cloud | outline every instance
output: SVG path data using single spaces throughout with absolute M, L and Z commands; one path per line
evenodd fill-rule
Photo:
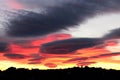
M 23 9 L 24 7 L 24 5 L 20 3 L 16 0 L 7 0 L 7 5 L 12 8 L 15 9 Z
M 111 30 L 110 33 L 107 34 L 103 37 L 106 39 L 119 39 L 120 37 L 120 28 L 116 28 L 118 29 Z
M 80 58 L 76 58 L 70 59 L 62 63 L 65 63 L 74 62 L 78 62 L 82 61 L 82 62 L 88 59 L 88 57 L 82 57 Z
M 4 56 L 11 59 L 22 59 L 26 58 L 26 56 L 21 54 L 15 54 L 11 53 L 7 53 L 2 56 Z
M 12 18 L 9 22 L 7 31 L 6 31 L 9 36 L 16 37 L 33 37 L 37 36 L 44 35 L 55 32 L 72 27 L 79 24 L 80 23 L 84 22 L 85 20 L 94 16 L 97 14 L 104 12 L 107 12 L 117 10 L 119 9 L 119 5 L 120 1 L 118 0 L 111 0 L 107 1 L 101 0 L 91 0 L 93 1 L 85 0 L 76 0 L 74 1 L 70 0 L 66 1 L 68 0 L 63 1 L 63 0 L 60 2 L 56 0 L 53 0 L 53 2 L 58 2 L 56 3 L 52 3 L 60 6 L 48 7 L 44 7 L 45 9 L 46 10 L 42 13 L 38 13 L 30 11 L 21 10 L 13 20 Z M 45 1 L 49 3 L 51 1 Z M 41 2 L 44 0 L 40 0 Z M 24 0 L 23 3 L 25 2 L 26 5 L 26 3 Z M 40 3 L 39 1 L 38 3 Z M 37 4 L 37 1 L 36 2 Z
M 44 58 L 42 57 L 38 54 L 31 54 L 32 59 L 28 60 L 31 61 L 38 61 Z
M 53 6 L 58 4 L 55 3 L 60 2 L 60 0 L 57 0 L 57 1 L 56 0 L 17 0 L 18 2 L 21 3 L 25 5 L 25 7 L 27 7 L 27 8 L 32 8 L 33 10 L 34 8 L 39 8 L 39 7 Z M 62 0 L 61 0 L 62 1 Z M 31 6 L 32 5 L 32 6 Z
M 0 52 L 5 52 L 9 50 L 9 44 L 5 42 L 0 42 Z
M 70 53 L 78 49 L 80 49 L 92 47 L 99 44 L 102 44 L 103 42 L 101 39 L 97 38 L 72 38 L 74 39 L 69 39 L 56 41 L 44 44 L 41 46 L 41 51 L 42 53 L 57 54 L 65 54 Z
M 56 68 L 58 66 L 56 64 L 52 63 L 45 63 L 47 64 L 43 64 L 47 67 L 52 68 Z
M 30 62 L 27 64 L 40 64 L 42 62 Z
M 32 4 L 34 8 L 35 7 L 39 7 L 42 6 L 40 7 L 52 6 L 56 6 L 60 4 L 70 3 L 74 3 L 77 4 L 75 3 L 79 4 L 83 4 L 88 6 L 92 6 L 93 8 L 93 5 L 95 9 L 96 8 L 101 9 L 99 8 L 104 9 L 105 9 L 109 7 L 118 7 L 119 5 L 120 0 L 119 2 L 119 0 L 104 0 L 106 1 L 102 0 L 98 1 L 100 0 L 73 0 L 75 1 L 71 0 L 17 0 L 18 2 L 30 7 Z
M 12 42 L 14 44 L 19 46 L 23 48 L 30 48 L 35 47 L 34 45 L 33 47 L 30 40 L 16 40 Z
M 97 62 L 95 62 L 96 60 L 97 59 L 107 58 L 110 57 L 115 56 L 119 56 L 120 54 L 119 52 L 115 53 L 111 53 L 101 54 L 97 55 L 97 54 L 94 56 L 84 57 L 72 58 L 68 60 L 63 62 L 64 63 L 69 63 L 73 62 L 71 63 L 75 62 L 79 64 L 76 65 L 81 65 L 79 66 L 84 65 L 89 65 Z M 90 60 L 93 60 L 94 62 L 90 62 Z
M 100 59 L 104 58 L 108 58 L 114 56 L 119 56 L 120 54 L 120 52 L 114 52 L 116 53 L 111 53 L 101 54 L 93 56 L 88 57 L 86 58 L 90 60 L 93 59 L 91 60 L 98 59 L 102 58 Z
M 91 18 L 97 15 L 102 14 L 105 12 L 113 12 L 119 10 L 119 5 L 120 1 L 118 0 L 66 0 L 43 0 L 35 0 L 35 3 L 32 2 L 32 0 L 28 1 L 22 0 L 23 1 L 16 0 L 16 1 L 25 5 L 25 6 L 35 4 L 37 3 L 36 8 L 41 9 L 41 6 L 44 10 L 42 13 L 41 10 L 37 12 L 31 10 L 27 10 L 24 6 L 24 9 L 14 11 L 14 10 L 8 11 L 10 10 L 5 10 L 8 18 L 7 17 L 8 21 L 5 21 L 7 26 L 4 26 L 8 29 L 5 29 L 8 37 L 11 37 L 11 41 L 10 45 L 11 51 L 9 51 L 3 54 L 1 54 L 1 60 L 9 59 L 9 60 L 13 59 L 13 61 L 20 60 L 20 63 L 23 62 L 27 64 L 40 64 L 50 68 L 55 68 L 61 64 L 62 65 L 72 63 L 77 64 L 89 65 L 99 61 L 99 59 L 104 59 L 101 61 L 110 62 L 105 60 L 107 57 L 108 59 L 113 56 L 117 56 L 120 54 L 118 53 L 110 53 L 109 54 L 110 50 L 106 50 L 106 45 L 105 41 L 107 41 L 108 40 L 103 41 L 104 37 L 103 39 L 99 38 L 77 38 L 69 39 L 73 37 L 72 36 L 68 34 L 55 34 L 54 33 L 55 32 L 73 27 L 84 22 L 89 18 Z M 119 38 L 119 29 L 114 30 L 110 33 L 106 35 L 105 34 L 106 39 Z M 9 49 L 9 44 L 4 44 L 1 41 L 0 46 L 0 52 L 4 52 Z M 46 36 L 38 38 L 34 40 L 33 38 L 39 36 L 46 35 L 52 33 L 54 34 L 51 35 Z M 25 54 L 29 55 L 29 57 L 28 58 Z M 18 40 L 16 41 L 16 39 L 21 39 L 19 41 Z M 14 40 L 13 37 L 17 38 Z M 21 40 L 22 39 L 25 39 L 25 41 Z M 44 3 L 41 2 L 43 1 Z M 54 2 L 49 2 L 52 1 Z M 30 41 L 28 40 L 31 39 Z M 62 40 L 65 39 L 67 40 Z M 18 53 L 20 54 L 15 54 Z
M 115 52 L 117 53 L 111 53 L 101 54 L 97 56 L 96 57 L 96 58 L 109 57 L 116 56 L 120 55 L 120 52 Z M 95 56 L 94 57 L 95 59 Z M 92 58 L 92 57 L 91 56 L 91 58 Z

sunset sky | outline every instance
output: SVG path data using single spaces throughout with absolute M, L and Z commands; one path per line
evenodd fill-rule
M 22 68 L 26 68 L 33 69 L 31 68 L 46 69 L 55 69 L 75 67 L 80 67 L 81 65 L 85 66 L 96 67 L 100 67 L 108 69 L 111 69 L 109 68 L 120 70 L 120 14 L 120 0 L 0 0 L 0 70 L 4 70 L 10 67 Z

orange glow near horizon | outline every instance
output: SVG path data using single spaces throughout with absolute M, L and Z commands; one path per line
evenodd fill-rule
M 19 44 L 11 43 L 9 46 L 9 50 L 6 52 L 2 52 L 0 55 L 0 64 L 4 64 L 2 65 L 0 65 L 0 69 L 3 70 L 7 69 L 7 68 L 12 66 L 18 68 L 26 68 L 33 69 L 31 68 L 46 69 L 55 69 L 66 68 L 78 66 L 84 65 L 85 67 L 86 65 L 92 67 L 102 67 L 107 69 L 110 68 L 116 69 L 120 69 L 120 47 L 119 44 L 120 43 L 115 42 L 118 40 L 114 40 L 106 41 L 102 44 L 94 46 L 89 48 L 79 49 L 70 53 L 64 54 L 55 54 L 43 53 L 40 51 L 41 45 L 45 43 L 52 42 L 59 40 L 69 39 L 73 37 L 68 34 L 53 34 L 46 36 L 46 37 L 34 40 L 27 43 L 17 43 Z M 114 47 L 115 47 L 119 48 L 119 49 L 116 50 L 118 51 L 114 51 Z M 10 56 L 8 55 L 12 53 L 12 55 Z M 112 46 L 113 48 L 111 48 Z

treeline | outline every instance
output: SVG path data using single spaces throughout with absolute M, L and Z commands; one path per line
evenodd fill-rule
M 58 80 L 120 80 L 120 70 L 114 70 L 112 69 L 108 70 L 100 68 L 91 68 L 87 67 L 81 68 L 76 67 L 67 69 L 63 69 L 51 70 L 44 70 L 34 69 L 30 70 L 22 68 L 17 69 L 13 67 L 11 67 L 4 71 L 0 71 L 0 80 L 53 80 L 51 79 Z

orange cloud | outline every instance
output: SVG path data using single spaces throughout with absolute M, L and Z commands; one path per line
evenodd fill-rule
M 45 53 L 41 51 L 41 46 L 49 42 L 53 42 L 59 40 L 69 39 L 73 37 L 68 34 L 52 34 L 45 37 L 42 37 L 42 38 L 30 41 L 24 41 L 12 42 L 8 44 L 10 45 L 3 45 L 3 48 L 2 46 L 0 47 L 4 49 L 4 46 L 10 49 L 6 50 L 8 51 L 2 52 L 0 54 L 0 60 L 3 61 L 8 61 L 17 62 L 17 65 L 15 66 L 18 66 L 18 64 L 25 65 L 34 66 L 39 68 L 38 64 L 39 65 L 44 66 L 44 69 L 55 68 L 61 68 L 61 65 L 63 69 L 64 68 L 72 66 L 79 66 L 84 65 L 84 66 L 88 65 L 88 66 L 99 63 L 99 62 L 114 63 L 118 64 L 120 63 L 117 59 L 113 59 L 115 58 L 115 56 L 120 56 L 120 53 L 118 52 L 112 52 L 109 50 L 105 48 L 108 46 L 117 46 L 118 43 L 113 43 L 116 41 L 105 41 L 101 44 L 96 45 L 91 47 L 85 48 L 81 48 L 73 51 L 66 54 L 62 53 L 57 54 Z M 82 43 L 82 45 L 87 45 L 84 43 Z M 67 46 L 70 47 L 72 46 Z M 112 58 L 113 56 L 114 58 Z M 73 43 L 74 45 L 74 42 Z

